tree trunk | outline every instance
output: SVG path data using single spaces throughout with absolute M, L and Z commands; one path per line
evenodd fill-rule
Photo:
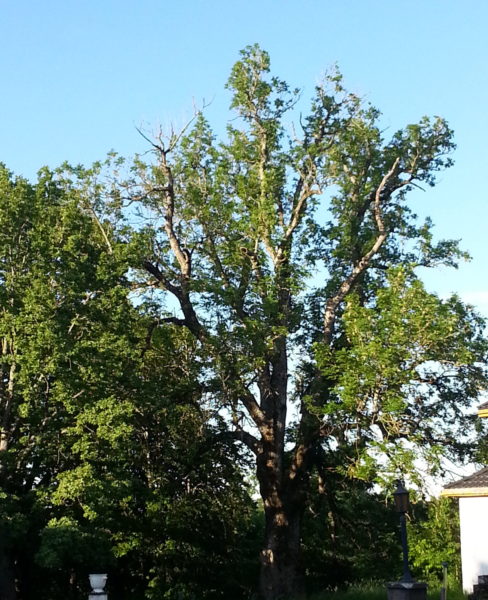
M 264 600 L 278 600 L 291 599 L 296 600 L 304 597 L 304 580 L 300 555 L 301 519 L 301 511 L 290 509 L 286 502 L 281 509 L 268 506 L 265 500 L 265 544 L 261 554 L 261 566 L 260 589 Z
M 260 555 L 261 568 L 260 583 L 260 591 L 264 600 L 298 600 L 304 597 L 304 580 L 300 558 L 301 534 L 301 524 L 303 509 L 303 490 L 306 480 L 294 457 L 290 466 L 285 459 L 285 433 L 288 393 L 287 389 L 288 381 L 287 343 L 285 335 L 274 340 L 274 353 L 268 368 L 262 369 L 258 381 L 262 409 L 267 418 L 261 425 L 261 451 L 257 454 L 256 471 L 265 512 L 265 533 L 264 546 Z M 288 291 L 281 300 L 285 313 L 288 300 Z
M 294 482 L 292 483 L 284 473 L 282 460 L 283 450 L 276 452 L 272 445 L 264 444 L 264 451 L 257 457 L 257 474 L 264 506 L 265 520 L 265 533 L 264 546 L 260 555 L 261 568 L 260 581 L 260 591 L 264 600 L 278 600 L 299 599 L 304 597 L 304 580 L 300 558 L 301 524 L 303 507 L 299 501 L 299 495 Z

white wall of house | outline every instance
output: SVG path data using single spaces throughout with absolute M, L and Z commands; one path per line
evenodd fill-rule
M 459 499 L 461 542 L 462 574 L 463 588 L 466 593 L 472 593 L 474 584 L 478 584 L 478 575 L 488 575 L 488 497 L 465 497 Z

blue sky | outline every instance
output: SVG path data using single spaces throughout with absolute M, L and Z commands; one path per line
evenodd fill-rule
M 488 206 L 486 188 L 488 125 L 488 2 L 484 0 L 185 0 L 170 2 L 163 0 L 0 0 L 0 68 L 2 87 L 0 98 L 0 160 L 16 173 L 32 178 L 42 164 L 54 167 L 66 160 L 75 163 L 88 163 L 101 158 L 112 148 L 127 156 L 148 148 L 135 129 L 141 126 L 150 131 L 169 124 L 182 125 L 192 113 L 194 103 L 211 102 L 206 114 L 217 129 L 225 124 L 229 97 L 223 86 L 241 48 L 256 41 L 271 54 L 273 72 L 302 89 L 306 99 L 321 75 L 332 63 L 338 63 L 348 88 L 367 98 L 382 111 L 385 128 L 392 132 L 425 114 L 446 117 L 456 133 L 455 167 L 442 174 L 436 189 L 416 193 L 412 201 L 420 214 L 432 216 L 438 237 L 462 239 L 462 246 L 470 251 L 474 259 L 456 271 L 439 271 L 428 276 L 428 286 L 444 295 L 456 290 L 488 316 L 488 284 L 486 275 Z

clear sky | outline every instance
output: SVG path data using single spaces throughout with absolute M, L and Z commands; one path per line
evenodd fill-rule
M 488 169 L 488 0 L 173 0 L 0 0 L 0 160 L 16 173 L 32 178 L 41 165 L 57 166 L 65 160 L 86 164 L 101 158 L 112 148 L 127 156 L 148 148 L 136 131 L 136 125 L 151 131 L 170 123 L 183 124 L 191 114 L 193 103 L 211 102 L 206 114 L 218 129 L 227 119 L 228 96 L 223 86 L 241 48 L 256 41 L 271 54 L 273 72 L 309 94 L 325 69 L 337 62 L 345 77 L 346 86 L 368 99 L 383 112 L 385 127 L 392 131 L 427 114 L 446 117 L 456 132 L 455 166 L 441 176 L 438 188 L 414 195 L 415 206 L 419 213 L 432 215 L 438 237 L 462 239 L 462 246 L 470 251 L 474 260 L 457 271 L 444 271 L 429 275 L 428 286 L 442 294 L 458 291 L 488 316 L 488 281 L 486 275 L 488 206 L 485 179 Z

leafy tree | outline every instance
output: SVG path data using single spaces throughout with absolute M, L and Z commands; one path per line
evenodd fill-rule
M 127 294 L 126 263 L 120 253 L 106 250 L 107 231 L 81 205 L 76 191 L 62 189 L 51 172 L 43 169 L 35 186 L 1 168 L 0 173 L 0 257 L 0 308 L 1 370 L 0 521 L 2 548 L 0 583 L 3 598 L 15 598 L 16 586 L 24 598 L 34 593 L 35 567 L 32 562 L 37 547 L 39 533 L 52 515 L 52 493 L 57 487 L 60 473 L 73 468 L 76 461 L 73 451 L 72 429 L 80 424 L 79 415 L 85 407 L 104 398 L 110 403 L 109 379 L 117 383 L 116 375 L 124 367 L 121 355 L 114 352 L 118 344 L 127 343 L 129 336 L 123 327 L 124 319 L 132 309 L 122 301 Z M 64 532 L 58 536 L 59 542 L 66 532 L 66 548 L 75 539 L 92 540 L 92 554 L 95 541 L 94 532 L 68 531 L 66 518 L 60 515 Z
M 191 345 L 175 338 L 170 330 L 153 331 L 154 338 L 137 370 L 137 359 L 131 366 L 131 377 L 123 384 L 130 399 L 122 409 L 102 401 L 79 412 L 79 422 L 85 426 L 73 432 L 73 451 L 80 460 L 75 468 L 62 472 L 58 478 L 59 486 L 51 497 L 54 505 L 60 507 L 63 515 L 69 514 L 78 528 L 82 523 L 85 531 L 95 531 L 98 542 L 108 539 L 110 552 L 104 562 L 82 561 L 80 570 L 107 568 L 112 575 L 111 593 L 121 598 L 212 598 L 239 597 L 247 591 L 246 577 L 252 569 L 242 538 L 253 528 L 254 506 L 242 481 L 241 462 L 233 441 L 218 423 L 211 425 L 207 414 L 198 406 L 199 388 L 195 366 L 186 372 Z M 45 559 L 54 547 L 57 561 L 72 561 L 72 554 L 60 548 L 56 536 L 41 546 L 38 556 L 45 566 L 56 567 L 56 563 L 46 564 Z M 61 522 L 55 519 L 48 524 L 56 530 Z M 120 406 L 123 391 L 117 397 Z
M 265 517 L 265 537 L 261 557 L 261 592 L 267 600 L 299 594 L 303 587 L 303 566 L 300 556 L 301 525 L 311 473 L 316 466 L 322 470 L 326 487 L 329 473 L 341 473 L 345 477 L 386 481 L 404 471 L 414 473 L 419 450 L 438 469 L 440 454 L 467 455 L 471 422 L 465 413 L 485 384 L 484 362 L 486 353 L 481 320 L 455 296 L 445 301 L 426 291 L 414 273 L 417 267 L 454 266 L 464 255 L 453 241 L 433 242 L 430 220 L 420 224 L 406 203 L 408 194 L 415 188 L 434 185 L 437 172 L 451 165 L 452 133 L 444 120 L 424 118 L 385 139 L 378 111 L 344 88 L 340 74 L 335 71 L 316 88 L 309 112 L 293 128 L 288 117 L 299 100 L 299 92 L 271 75 L 268 54 L 256 46 L 245 48 L 228 81 L 235 117 L 227 127 L 227 139 L 219 143 L 201 113 L 184 132 L 153 141 L 154 163 L 135 162 L 128 177 L 106 185 L 106 195 L 117 210 L 129 201 L 128 219 L 143 218 L 145 225 L 132 225 L 138 282 L 160 290 L 174 302 L 161 306 L 161 319 L 191 332 L 206 362 L 208 391 L 229 421 L 229 431 L 253 453 Z
M 131 285 L 126 276 L 131 247 L 115 239 L 111 221 L 99 217 L 93 193 L 88 204 L 84 188 L 77 189 L 65 174 L 42 171 L 35 185 L 0 169 L 0 372 L 0 596 L 5 600 L 39 598 L 77 597 L 90 570 L 109 569 L 120 586 L 118 597 L 166 596 L 183 598 L 197 592 L 200 597 L 219 598 L 226 590 L 237 599 L 245 588 L 244 571 L 233 568 L 238 560 L 246 561 L 246 552 L 233 552 L 255 516 L 239 470 L 240 458 L 229 436 L 201 405 L 200 367 L 193 338 L 169 326 L 156 328 L 150 301 L 131 302 Z M 224 587 L 217 580 L 217 575 L 226 574 Z

